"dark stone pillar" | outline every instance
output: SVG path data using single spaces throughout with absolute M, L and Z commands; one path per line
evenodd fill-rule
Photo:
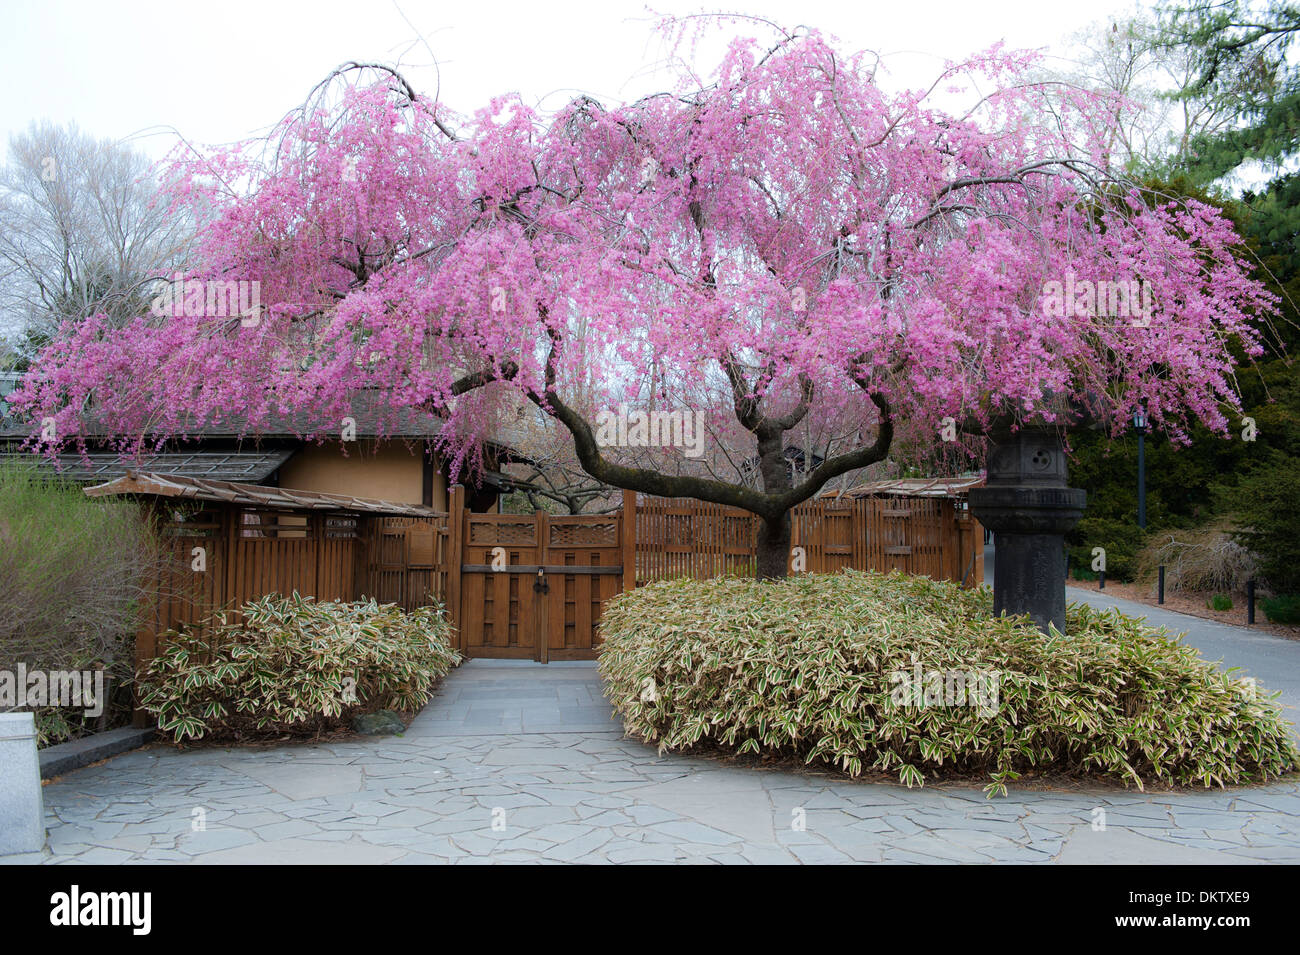
M 994 613 L 1028 614 L 1045 633 L 1049 623 L 1065 633 L 1065 575 L 1064 536 L 1081 518 L 1086 502 L 1086 491 L 1066 486 L 1067 476 L 1066 458 L 1059 435 L 1053 428 L 1023 428 L 1014 434 L 996 435 L 988 457 L 986 486 L 969 491 L 970 508 L 977 518 L 994 533 L 995 554 L 994 577 Z

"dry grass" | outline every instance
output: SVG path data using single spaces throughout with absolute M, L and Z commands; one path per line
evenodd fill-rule
M 0 464 L 0 669 L 13 669 L 20 661 L 30 668 L 79 670 L 104 668 L 110 687 L 130 684 L 134 663 L 133 637 L 143 574 L 160 559 L 155 536 L 136 504 L 123 500 L 91 500 L 75 484 L 47 480 L 27 462 Z M 51 707 L 37 709 L 37 723 L 42 742 L 56 742 L 112 723 L 112 714 L 94 725 L 85 725 L 80 713 Z
M 1181 530 L 1169 530 L 1153 533 L 1149 542 L 1137 555 L 1137 581 L 1148 586 L 1155 583 L 1160 565 L 1166 566 L 1166 593 L 1244 594 L 1247 581 L 1256 576 L 1257 566 L 1254 557 L 1248 550 L 1231 539 L 1231 525 L 1222 521 L 1200 528 Z

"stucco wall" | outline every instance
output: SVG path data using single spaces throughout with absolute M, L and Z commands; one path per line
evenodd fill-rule
M 309 445 L 297 452 L 281 467 L 279 483 L 282 487 L 334 493 L 420 505 L 423 497 L 423 450 L 417 446 L 409 448 L 402 442 L 389 442 L 377 447 L 375 441 L 357 442 L 346 457 L 337 444 Z M 445 510 L 447 504 L 445 476 L 434 472 L 432 507 Z

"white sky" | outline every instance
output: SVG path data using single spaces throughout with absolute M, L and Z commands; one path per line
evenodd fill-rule
M 626 100 L 665 87 L 664 74 L 653 74 L 666 51 L 651 30 L 656 13 L 684 14 L 736 8 L 790 25 L 803 23 L 839 37 L 846 48 L 879 50 L 900 85 L 927 85 L 942 63 L 1005 40 L 1010 47 L 1064 50 L 1063 40 L 1076 29 L 1133 10 L 1133 0 L 1096 0 L 1071 4 L 1024 0 L 898 2 L 875 0 L 748 0 L 739 7 L 703 7 L 698 3 L 658 0 L 651 9 L 630 0 L 559 2 L 408 0 L 237 0 L 207 4 L 160 0 L 0 0 L 0 144 L 38 118 L 75 123 L 98 138 L 133 139 L 141 150 L 158 157 L 173 143 L 171 128 L 197 143 L 224 143 L 257 134 L 294 107 L 329 70 L 347 60 L 400 61 L 417 91 L 430 94 L 434 87 L 433 56 L 441 70 L 441 99 L 458 111 L 470 112 L 496 94 L 518 91 L 531 103 L 557 107 L 579 89 L 607 101 Z M 715 59 L 705 54 L 697 65 L 710 69 Z M 743 31 L 766 37 L 757 23 Z

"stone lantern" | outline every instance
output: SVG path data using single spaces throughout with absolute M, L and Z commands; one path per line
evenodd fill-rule
M 994 614 L 1028 614 L 1044 633 L 1050 624 L 1065 633 L 1065 577 L 1064 535 L 1081 519 L 1086 503 L 1086 491 L 1068 487 L 1066 458 L 1060 434 L 1055 428 L 1030 424 L 1012 433 L 1008 428 L 996 429 L 990 436 L 992 443 L 988 456 L 986 486 L 969 491 L 970 510 L 995 535 Z

